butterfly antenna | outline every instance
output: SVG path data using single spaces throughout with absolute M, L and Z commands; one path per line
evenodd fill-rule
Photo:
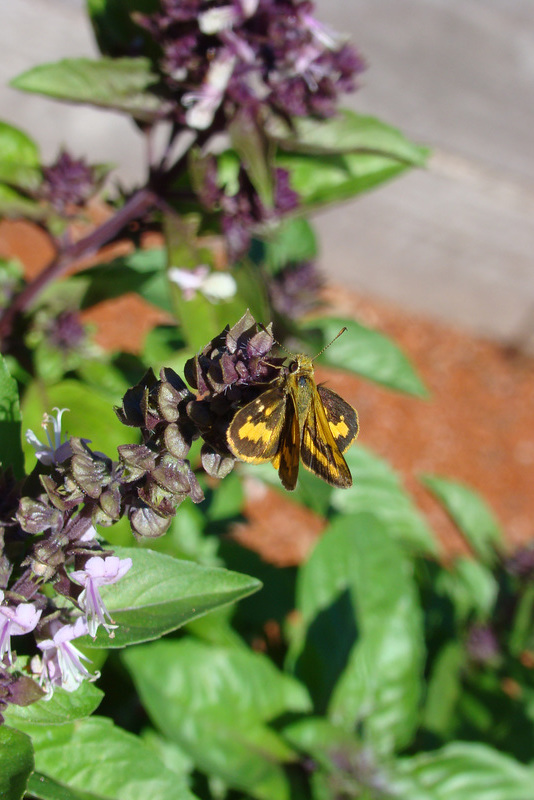
M 322 348 L 320 352 L 311 360 L 314 361 L 325 352 L 325 350 L 329 348 L 343 333 L 347 331 L 347 327 L 345 325 L 332 340 Z
M 291 356 L 294 356 L 293 352 L 291 351 L 274 338 L 273 334 L 266 327 L 263 323 L 258 323 L 259 327 L 265 332 L 273 338 L 273 342 Z

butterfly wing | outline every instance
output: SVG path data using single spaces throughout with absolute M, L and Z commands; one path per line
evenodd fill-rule
M 341 453 L 345 452 L 358 436 L 359 428 L 358 414 L 355 409 L 336 393 L 324 386 L 319 385 L 317 389 L 322 402 L 328 423 L 333 436 Z
M 272 461 L 274 467 L 278 470 L 280 479 L 285 489 L 291 491 L 295 489 L 298 476 L 299 464 L 300 440 L 298 420 L 294 401 L 292 396 L 288 393 L 286 401 L 285 417 L 280 437 L 279 448 L 275 456 Z
M 233 455 L 240 460 L 251 463 L 262 463 L 272 460 L 276 455 L 279 449 L 284 422 L 287 401 L 287 397 L 281 386 L 268 389 L 252 401 L 236 412 L 228 428 L 227 435 L 228 446 Z
M 302 431 L 301 456 L 305 468 L 314 473 L 331 485 L 342 488 L 349 488 L 352 484 L 352 479 L 349 468 L 335 439 L 320 396 L 318 392 L 314 392 Z

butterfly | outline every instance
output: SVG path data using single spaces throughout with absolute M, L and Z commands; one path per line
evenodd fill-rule
M 230 451 L 239 460 L 256 464 L 271 461 L 278 473 L 283 486 L 288 490 L 294 490 L 297 482 L 300 459 L 305 468 L 335 487 L 346 488 L 352 486 L 352 477 L 343 454 L 356 439 L 359 429 L 357 411 L 335 392 L 315 382 L 313 359 L 303 354 L 295 356 L 287 368 L 255 399 L 237 411 L 227 430 L 227 441 Z

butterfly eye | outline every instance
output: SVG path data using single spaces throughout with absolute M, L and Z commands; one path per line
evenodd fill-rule
M 297 361 L 293 361 L 289 366 L 289 371 L 292 373 L 296 373 L 299 367 L 299 366 Z

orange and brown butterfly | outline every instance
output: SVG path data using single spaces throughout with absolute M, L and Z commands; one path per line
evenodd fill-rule
M 303 354 L 294 356 L 288 367 L 255 399 L 237 411 L 228 428 L 227 441 L 229 449 L 236 458 L 242 461 L 257 464 L 270 461 L 278 472 L 283 486 L 288 490 L 294 490 L 297 482 L 300 458 L 305 468 L 335 487 L 346 488 L 352 486 L 352 477 L 343 454 L 355 440 L 359 429 L 357 411 L 331 389 L 315 383 L 313 359 Z

